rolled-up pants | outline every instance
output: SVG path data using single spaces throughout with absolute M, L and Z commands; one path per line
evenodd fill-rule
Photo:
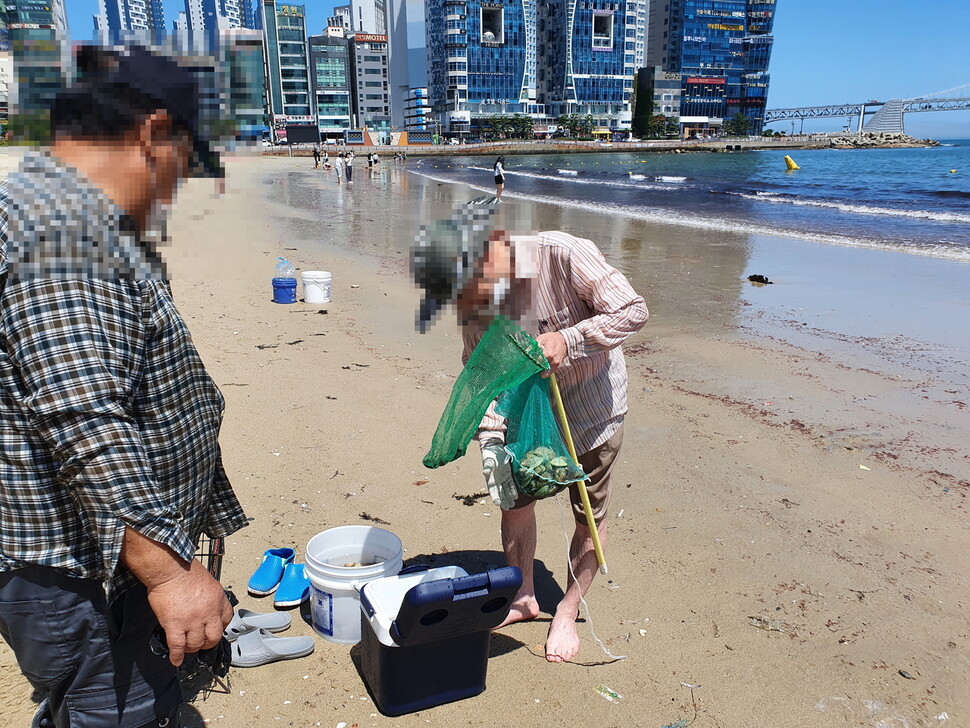
M 77 728 L 140 728 L 150 726 L 177 728 L 182 697 L 175 669 L 166 658 L 153 654 L 149 641 L 158 622 L 150 608 L 145 588 L 140 584 L 126 590 L 108 604 L 100 581 L 74 578 L 51 568 L 32 566 L 0 574 L 0 634 L 14 651 L 22 672 L 37 691 L 47 695 L 55 726 Z

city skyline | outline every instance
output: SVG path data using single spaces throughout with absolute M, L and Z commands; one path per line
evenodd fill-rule
M 942 91 L 970 82 L 970 53 L 965 42 L 965 28 L 970 26 L 970 4 L 962 0 L 941 0 L 933 5 L 933 12 L 914 12 L 910 0 L 872 0 L 853 4 L 832 0 L 813 0 L 812 4 L 793 0 L 777 0 L 768 108 L 859 102 L 875 99 L 905 98 Z M 909 134 L 942 138 L 970 138 L 970 110 L 906 115 L 906 129 Z M 72 39 L 83 41 L 93 38 L 93 16 L 98 10 L 98 0 L 71 0 L 67 6 Z M 308 34 L 320 33 L 337 2 L 305 3 Z M 805 131 L 839 130 L 845 119 L 806 120 Z M 185 7 L 183 0 L 164 0 L 166 26 L 170 29 L 177 12 Z M 775 130 L 792 131 L 791 122 L 771 125 Z M 970 95 L 970 87 L 960 95 Z

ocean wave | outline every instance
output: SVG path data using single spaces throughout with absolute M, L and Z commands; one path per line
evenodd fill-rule
M 652 223 L 683 226 L 692 228 L 744 234 L 754 234 L 790 238 L 838 246 L 883 250 L 970 263 L 970 247 L 941 243 L 916 244 L 802 231 L 749 222 L 696 215 L 684 212 L 655 208 L 631 207 L 612 203 L 592 202 L 516 192 L 505 191 L 502 197 L 522 201 L 580 209 L 599 214 L 615 214 Z M 412 168 L 411 172 L 430 180 L 450 184 L 463 184 L 474 190 L 487 192 L 492 188 L 454 180 Z
M 821 199 L 812 199 L 757 191 L 753 193 L 729 192 L 727 194 L 739 196 L 743 198 L 763 202 L 791 204 L 801 206 L 827 208 L 855 214 L 884 216 L 931 220 L 937 222 L 951 222 L 965 224 L 970 223 L 970 214 L 965 214 L 953 212 L 934 212 L 926 210 L 911 210 L 883 207 L 861 204 L 854 204 Z
M 574 184 L 616 187 L 633 190 L 677 190 L 682 188 L 666 184 L 658 184 L 651 182 L 644 184 L 632 184 L 625 182 L 608 180 L 600 177 L 590 177 L 584 178 L 571 174 L 560 174 L 552 175 L 514 170 L 505 170 L 506 176 L 517 176 L 561 183 L 567 182 Z M 490 168 L 477 167 L 469 165 L 463 168 L 469 170 L 491 172 Z M 671 182 L 674 178 L 668 179 L 661 176 L 652 179 L 663 182 Z M 681 181 L 685 178 L 675 178 Z M 457 181 L 452 179 L 447 181 L 452 182 Z M 414 169 L 421 174 L 425 173 Z
M 926 190 L 921 193 L 931 195 L 947 198 L 964 199 L 970 199 L 970 192 L 955 190 Z

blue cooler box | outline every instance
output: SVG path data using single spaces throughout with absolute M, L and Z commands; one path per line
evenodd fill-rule
M 361 632 L 361 674 L 379 710 L 386 715 L 399 715 L 474 696 L 484 691 L 491 630 L 504 620 L 522 581 L 521 571 L 516 567 L 496 568 L 481 574 L 469 575 L 460 567 L 449 566 L 384 578 L 366 583 L 361 590 L 362 627 Z

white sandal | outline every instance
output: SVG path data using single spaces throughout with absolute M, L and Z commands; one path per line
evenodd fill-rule
M 231 665 L 237 667 L 252 667 L 264 665 L 272 662 L 298 658 L 311 654 L 314 650 L 314 639 L 308 636 L 288 637 L 275 637 L 263 628 L 241 635 L 231 646 L 232 654 Z
M 241 636 L 259 629 L 263 629 L 271 633 L 285 631 L 291 624 L 291 616 L 285 612 L 259 613 L 241 607 L 235 613 L 231 621 L 224 631 L 224 636 L 228 641 L 233 642 Z

